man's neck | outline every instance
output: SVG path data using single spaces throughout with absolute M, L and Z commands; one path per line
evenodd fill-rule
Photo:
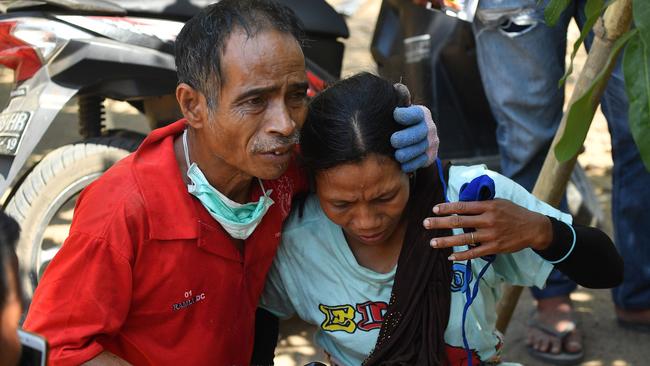
M 239 203 L 245 203 L 249 201 L 253 181 L 253 177 L 228 164 L 220 158 L 209 154 L 205 151 L 199 148 L 194 148 L 189 135 L 188 136 L 188 141 L 190 157 L 190 164 L 193 162 L 197 164 L 208 181 L 210 185 L 232 200 Z M 190 183 L 187 175 L 188 167 L 186 163 L 184 152 L 182 135 L 178 135 L 174 141 L 174 149 L 178 166 L 182 176 L 186 183 Z

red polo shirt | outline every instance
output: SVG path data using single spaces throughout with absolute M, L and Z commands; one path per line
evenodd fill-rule
M 264 182 L 265 189 L 273 189 L 271 197 L 275 202 L 252 235 L 245 241 L 243 255 L 237 250 L 231 238 L 188 191 L 182 179 L 173 150 L 173 139 L 183 131 L 186 122 L 180 120 L 164 128 L 153 131 L 136 152 L 118 163 L 82 192 L 77 204 L 69 236 L 60 251 L 48 267 L 36 292 L 24 325 L 26 329 L 45 335 L 50 345 L 50 365 L 80 364 L 107 350 L 136 365 L 243 365 L 249 363 L 253 345 L 255 312 L 266 275 L 278 246 L 283 221 L 289 213 L 293 194 L 306 188 L 306 182 L 294 162 L 280 179 Z M 262 192 L 255 184 L 251 199 L 256 201 Z

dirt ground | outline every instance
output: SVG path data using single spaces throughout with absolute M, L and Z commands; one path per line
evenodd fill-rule
M 650 335 L 623 330 L 615 322 L 614 310 L 609 290 L 590 290 L 582 288 L 572 294 L 580 320 L 580 325 L 585 335 L 585 350 L 586 356 L 582 366 L 640 366 L 650 364 Z M 585 144 L 585 152 L 579 157 L 579 161 L 583 166 L 594 187 L 600 203 L 607 216 L 603 228 L 611 234 L 610 202 L 611 198 L 611 172 L 612 164 L 610 139 L 605 119 L 599 112 L 594 120 Z M 346 53 L 343 64 L 343 77 L 361 71 L 374 71 L 375 67 L 368 49 L 381 1 L 375 0 L 361 1 L 360 6 L 354 14 L 347 19 L 351 35 L 346 41 Z M 276 359 L 276 365 L 286 366 L 301 365 L 314 360 L 324 361 L 323 354 L 312 345 L 312 339 L 314 328 L 295 319 L 284 321 L 281 327 L 282 337 Z M 524 291 L 505 338 L 504 360 L 519 362 L 525 365 L 546 365 L 531 358 L 525 349 L 526 322 L 534 308 L 534 301 L 528 292 Z M 582 50 L 576 60 L 576 70 L 568 82 L 567 97 L 571 92 L 576 78 L 584 62 L 586 56 Z M 575 39 L 580 35 L 578 30 L 573 23 L 569 35 L 569 39 Z M 331 0 L 335 4 L 345 0 Z

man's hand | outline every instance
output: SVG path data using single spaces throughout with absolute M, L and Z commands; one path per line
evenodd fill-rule
M 494 254 L 515 252 L 528 247 L 539 250 L 546 249 L 551 242 L 553 234 L 550 220 L 544 215 L 529 210 L 510 201 L 501 199 L 483 201 L 455 202 L 438 204 L 432 210 L 439 217 L 431 217 L 424 220 L 424 227 L 428 229 L 475 228 L 475 232 L 431 239 L 431 246 L 435 248 L 481 244 L 468 250 L 454 253 L 449 260 L 466 260 Z
M 130 363 L 107 351 L 104 351 L 98 355 L 94 358 L 82 364 L 82 366 L 130 366 Z
M 391 137 L 391 144 L 396 149 L 395 156 L 396 160 L 400 163 L 403 171 L 408 173 L 429 165 L 433 163 L 437 157 L 439 142 L 436 126 L 432 119 L 430 111 L 426 107 L 419 105 L 415 105 L 407 107 L 399 107 L 395 108 L 393 115 L 396 122 L 409 127 L 394 133 Z

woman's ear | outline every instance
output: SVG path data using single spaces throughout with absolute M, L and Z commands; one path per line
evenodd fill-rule
M 185 83 L 180 83 L 176 89 L 176 97 L 182 113 L 190 126 L 196 129 L 202 128 L 208 121 L 208 110 L 207 101 L 204 95 L 199 91 Z

